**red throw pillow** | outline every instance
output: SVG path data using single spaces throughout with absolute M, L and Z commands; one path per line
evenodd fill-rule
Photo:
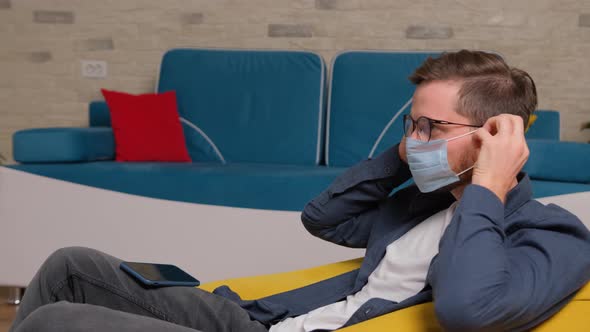
M 135 95 L 102 89 L 102 93 L 109 107 L 116 148 L 116 161 L 152 161 L 175 162 L 190 162 L 191 160 L 187 150 L 184 135 L 177 108 L 176 93 L 172 91 L 159 94 L 149 94 Z

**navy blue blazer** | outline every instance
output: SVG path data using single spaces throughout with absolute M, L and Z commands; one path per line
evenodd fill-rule
M 590 280 L 590 231 L 576 216 L 553 204 L 544 205 L 532 199 L 531 182 L 526 174 L 519 174 L 518 185 L 510 191 L 504 204 L 489 189 L 473 184 L 467 186 L 451 220 L 439 243 L 439 253 L 431 260 L 425 287 L 417 294 L 399 303 L 379 298 L 370 299 L 352 315 L 346 326 L 417 304 L 433 300 L 437 319 L 444 329 L 452 331 L 521 331 L 530 329 L 547 319 L 568 303 L 579 289 Z M 375 158 L 363 161 L 352 167 L 335 180 L 325 191 L 307 204 L 302 214 L 303 224 L 310 233 L 320 238 L 343 246 L 366 249 L 366 255 L 359 269 L 294 290 L 255 300 L 243 300 L 227 286 L 218 287 L 214 293 L 231 299 L 248 311 L 252 319 L 257 320 L 268 326 L 288 317 L 293 317 L 344 299 L 362 288 L 385 254 L 386 247 L 416 225 L 435 213 L 448 207 L 456 199 L 449 193 L 420 193 L 416 186 L 411 186 L 390 195 L 391 191 L 411 177 L 407 164 L 400 160 L 397 144 Z

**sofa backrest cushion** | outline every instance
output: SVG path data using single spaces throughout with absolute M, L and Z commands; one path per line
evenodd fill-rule
M 203 150 L 213 150 L 223 162 L 253 162 L 283 164 L 315 165 L 321 163 L 323 148 L 324 108 L 323 102 L 325 66 L 321 56 L 310 52 L 291 51 L 200 49 L 172 49 L 163 56 L 157 88 L 158 92 L 176 90 L 179 112 L 185 131 L 189 152 L 194 161 L 210 161 L 202 159 L 209 154 Z
M 572 182 L 577 183 L 590 184 L 590 144 L 585 143 L 535 139 L 528 139 L 527 142 L 530 152 L 529 158 L 523 169 L 528 173 L 531 179 L 561 182 Z
M 410 113 L 412 97 L 415 87 L 407 78 L 430 56 L 436 57 L 440 53 L 432 52 L 353 51 L 347 51 L 336 56 L 332 63 L 332 73 L 327 113 L 326 162 L 329 166 L 349 166 L 372 155 L 376 155 L 401 140 L 403 132 L 401 115 Z
M 557 141 L 560 140 L 560 119 L 558 111 L 550 110 L 538 110 L 534 112 L 537 118 L 526 133 L 526 137 L 530 139 L 548 139 Z

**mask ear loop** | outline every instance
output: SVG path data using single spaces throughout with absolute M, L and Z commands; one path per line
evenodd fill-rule
M 479 129 L 474 129 L 476 130 L 473 130 L 464 134 L 457 136 L 453 138 L 445 140 L 447 141 L 447 142 L 461 138 L 466 136 L 472 134 L 478 130 Z
M 470 170 L 474 168 L 475 167 L 475 163 L 474 165 L 457 174 L 457 176 L 460 176 Z
M 447 139 L 447 142 L 464 137 L 468 135 L 472 134 L 478 130 L 479 129 L 476 129 L 471 131 L 453 138 L 449 139 Z M 464 170 L 459 173 L 457 173 L 457 176 L 460 176 L 470 170 L 474 168 L 475 167 L 475 163 L 474 165 Z

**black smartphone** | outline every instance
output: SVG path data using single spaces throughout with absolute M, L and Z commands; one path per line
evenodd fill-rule
M 164 286 L 186 286 L 195 287 L 200 285 L 199 281 L 175 265 L 165 264 L 143 263 L 137 262 L 122 262 L 119 267 L 144 285 L 153 287 Z

